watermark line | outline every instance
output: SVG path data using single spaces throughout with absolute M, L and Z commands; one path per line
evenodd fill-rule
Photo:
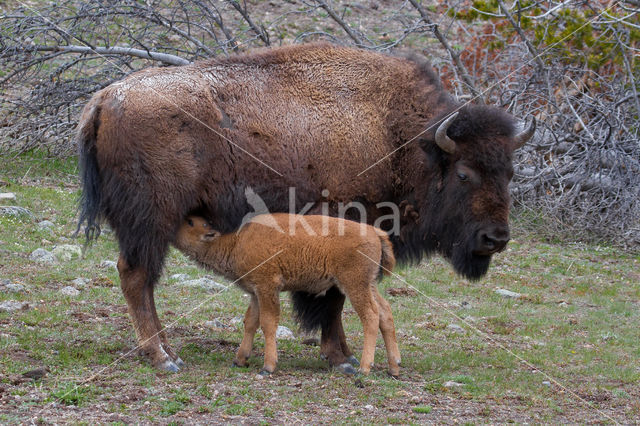
M 445 120 L 461 110 L 463 108 L 504 82 L 518 72 L 548 52 L 557 45 L 563 42 L 582 29 L 594 22 L 603 15 L 613 8 L 617 2 L 612 2 L 610 6 L 603 10 L 597 15 L 572 32 L 556 42 L 552 44 L 501 79 L 477 95 L 473 97 L 459 106 L 444 117 Z M 376 166 L 389 157 L 428 131 L 434 128 L 436 124 L 432 124 L 407 141 L 391 151 L 357 174 L 357 178 L 372 168 Z
M 461 322 L 477 334 L 493 343 L 531 369 L 540 372 L 546 378 L 564 391 L 571 395 L 588 407 L 595 410 L 604 417 L 610 420 L 616 424 L 619 424 L 619 422 L 567 387 L 552 376 L 547 373 L 522 357 L 471 323 L 451 310 L 445 305 L 432 298 L 411 284 L 401 276 L 383 266 L 377 261 L 359 250 L 356 250 L 363 256 L 396 278 L 428 300 L 433 307 L 440 308 L 457 320 Z
M 137 346 L 119 357 L 111 363 L 89 377 L 76 384 L 74 388 L 62 395 L 57 397 L 58 400 L 61 400 L 69 394 L 77 390 L 79 386 L 90 382 L 94 380 L 110 369 L 122 360 L 139 350 L 147 343 L 151 340 L 159 336 L 162 332 L 167 330 L 176 325 L 178 321 L 191 314 L 202 307 L 205 303 L 209 303 L 216 297 L 222 293 L 226 292 L 231 287 L 239 282 L 247 276 L 267 263 L 283 252 L 283 248 L 241 276 L 228 285 L 225 289 L 219 291 L 205 299 L 190 310 L 181 314 L 173 321 L 164 327 L 156 333 L 143 341 L 139 342 Z M 61 381 L 74 381 L 78 379 L 78 377 L 67 377 Z M 44 410 L 44 406 L 41 410 Z
M 156 96 L 169 103 L 187 116 L 206 128 L 253 159 L 279 176 L 283 177 L 283 174 L 236 143 L 212 127 L 181 107 L 174 101 L 151 86 L 147 86 Z M 68 35 L 69 37 L 78 41 L 82 44 L 86 46 L 97 55 L 113 66 L 127 76 L 128 71 L 110 59 L 109 57 L 98 52 L 91 46 L 78 37 L 74 36 L 67 31 L 44 16 L 35 9 L 20 0 L 17 1 L 24 7 L 32 11 L 50 25 Z

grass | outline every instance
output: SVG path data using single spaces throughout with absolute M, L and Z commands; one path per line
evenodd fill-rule
M 155 296 L 163 325 L 171 324 L 169 338 L 189 367 L 176 375 L 156 371 L 134 350 L 136 345 L 115 269 L 100 266 L 104 260 L 117 260 L 117 247 L 112 234 L 106 233 L 80 258 L 51 266 L 31 262 L 28 255 L 39 246 L 50 250 L 57 244 L 83 244 L 70 236 L 75 230 L 76 202 L 79 196 L 74 160 L 51 160 L 34 154 L 13 159 L 2 172 L 3 192 L 16 192 L 16 204 L 34 212 L 35 219 L 0 216 L 0 278 L 23 284 L 27 290 L 19 293 L 0 292 L 0 301 L 13 300 L 29 302 L 29 309 L 0 315 L 0 388 L 0 423 L 37 418 L 43 421 L 138 422 L 244 421 L 254 423 L 288 422 L 303 418 L 316 422 L 379 423 L 458 422 L 515 422 L 609 421 L 608 415 L 623 423 L 640 421 L 640 346 L 638 342 L 640 293 L 639 256 L 612 247 L 542 241 L 518 232 L 517 217 L 514 223 L 516 237 L 495 260 L 486 279 L 473 283 L 457 277 L 446 263 L 439 259 L 396 270 L 400 278 L 386 279 L 379 285 L 392 305 L 403 361 L 400 379 L 387 377 L 384 345 L 379 339 L 373 373 L 365 378 L 345 377 L 333 371 L 318 357 L 318 348 L 301 344 L 301 339 L 279 342 L 279 369 L 272 377 L 259 380 L 263 342 L 259 335 L 248 368 L 231 368 L 231 362 L 242 336 L 240 327 L 231 323 L 243 315 L 248 298 L 236 288 L 217 294 L 181 287 L 168 277 L 179 272 L 195 278 L 209 274 L 172 249 Z M 362 347 L 361 323 L 348 303 L 343 314 L 348 341 L 358 355 Z M 90 280 L 77 297 L 63 296 L 59 291 L 80 276 Z M 21 380 L 21 373 L 44 365 L 51 371 L 39 381 Z M 410 285 L 419 291 L 415 296 L 389 296 L 385 290 Z M 295 330 L 288 300 L 283 296 L 282 324 Z M 508 299 L 494 293 L 499 287 L 523 294 L 521 299 Z M 56 223 L 53 231 L 41 230 L 35 224 L 44 218 Z M 230 327 L 210 330 L 204 323 L 215 318 Z M 449 328 L 450 323 L 463 326 L 462 332 Z

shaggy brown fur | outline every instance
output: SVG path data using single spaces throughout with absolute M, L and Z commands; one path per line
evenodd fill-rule
M 389 275 L 395 266 L 392 246 L 385 232 L 371 226 L 326 216 L 304 216 L 283 214 L 257 216 L 238 231 L 222 235 L 203 218 L 192 216 L 179 228 L 175 242 L 176 247 L 207 267 L 234 281 L 251 296 L 251 302 L 244 319 L 245 330 L 243 339 L 234 361 L 236 365 L 245 366 L 252 349 L 255 332 L 259 324 L 265 336 L 265 352 L 263 372 L 271 373 L 275 370 L 277 359 L 275 336 L 280 314 L 279 293 L 285 291 L 303 291 L 314 294 L 322 294 L 335 286 L 348 297 L 361 320 L 364 331 L 364 340 L 360 371 L 367 375 L 373 363 L 377 330 L 380 329 L 386 345 L 390 375 L 398 376 L 400 358 L 390 306 L 379 293 L 376 287 L 376 278 L 381 274 Z
M 407 203 L 415 208 L 415 219 L 405 221 L 398 235 L 391 235 L 398 259 L 417 259 L 437 252 L 449 259 L 458 273 L 477 279 L 487 271 L 492 254 L 504 247 L 508 238 L 509 183 L 514 140 L 512 117 L 496 109 L 482 106 L 464 106 L 448 131 L 458 147 L 454 153 L 444 153 L 434 142 L 434 130 L 446 115 L 460 106 L 441 88 L 427 61 L 417 56 L 398 57 L 326 44 L 310 44 L 263 50 L 223 59 L 217 58 L 182 67 L 152 68 L 136 72 L 96 93 L 86 105 L 78 126 L 83 196 L 80 223 L 87 221 L 87 235 L 91 237 L 103 217 L 111 224 L 119 240 L 121 286 L 139 342 L 157 366 L 176 372 L 181 362 L 168 343 L 155 310 L 153 288 L 161 271 L 166 252 L 185 216 L 196 212 L 212 220 L 215 228 L 227 233 L 238 227 L 243 216 L 252 210 L 243 195 L 248 186 L 263 198 L 270 212 L 289 212 L 289 187 L 296 188 L 294 206 L 299 210 L 308 202 L 314 206 L 305 213 L 320 213 L 320 203 L 328 202 L 330 215 L 337 215 L 337 204 L 358 201 L 366 207 L 368 224 L 392 211 L 377 207 L 378 202 Z M 329 290 L 324 298 L 302 297 L 305 292 L 294 292 L 295 305 L 303 317 L 322 319 L 322 349 L 332 364 L 342 364 L 350 352 L 344 343 L 340 314 L 344 298 L 339 291 Z M 389 153 L 393 153 L 376 166 L 360 173 Z M 353 209 L 347 218 L 361 219 Z

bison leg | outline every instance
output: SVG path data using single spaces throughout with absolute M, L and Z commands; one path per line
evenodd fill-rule
M 246 366 L 247 362 L 252 350 L 255 334 L 260 324 L 260 312 L 257 297 L 252 294 L 250 304 L 246 312 L 244 319 L 244 336 L 233 362 L 233 366 Z
M 161 324 L 157 314 L 154 297 L 154 286 L 149 285 L 144 287 L 144 288 L 147 293 L 147 298 L 150 302 L 155 326 L 158 331 L 159 329 L 159 335 L 162 347 L 172 360 L 173 360 L 177 367 L 181 368 L 185 366 L 185 363 L 181 359 L 170 346 L 165 328 Z
M 138 267 L 132 268 L 121 253 L 118 263 L 118 268 L 123 294 L 127 302 L 129 312 L 141 351 L 149 356 L 154 366 L 174 373 L 180 369 L 174 360 L 163 347 L 163 343 L 161 338 L 162 330 L 155 308 L 153 297 L 153 284 L 147 282 L 147 272 L 144 267 Z
M 358 366 L 358 362 L 353 355 L 346 342 L 346 338 L 342 323 L 342 313 L 345 297 L 335 286 L 325 294 L 326 309 L 327 321 L 323 321 L 321 329 L 321 354 L 327 358 L 330 365 L 335 367 L 346 374 L 354 374 L 357 372 L 352 366 Z

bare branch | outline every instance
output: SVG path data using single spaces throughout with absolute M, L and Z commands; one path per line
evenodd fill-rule
M 126 55 L 140 58 L 153 60 L 162 62 L 169 65 L 175 65 L 177 66 L 190 64 L 191 62 L 183 58 L 174 55 L 131 48 L 121 47 L 116 46 L 112 47 L 94 47 L 71 45 L 65 46 L 33 46 L 30 50 L 34 51 L 79 53 L 83 54 L 90 53 L 96 53 L 102 55 Z
M 455 52 L 447 40 L 439 30 L 437 24 L 434 24 L 426 12 L 416 0 L 409 0 L 412 5 L 420 14 L 423 21 L 432 28 L 433 34 L 449 54 L 462 79 L 472 94 L 474 98 L 481 102 L 483 102 L 482 94 L 476 88 L 471 77 L 466 68 L 461 62 L 459 53 Z

